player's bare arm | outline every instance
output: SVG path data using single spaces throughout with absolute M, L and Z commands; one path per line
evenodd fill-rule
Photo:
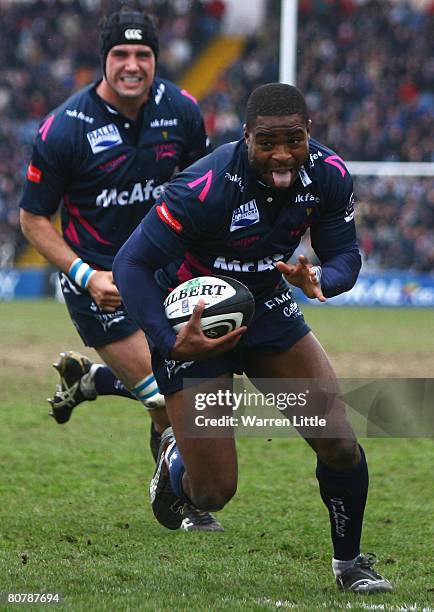
M 77 259 L 77 255 L 69 246 L 53 225 L 50 218 L 40 215 L 36 215 L 21 208 L 20 217 L 22 231 L 29 242 L 52 264 L 68 275 L 72 262 Z M 89 281 L 87 288 L 98 306 L 105 310 L 111 311 L 120 305 L 121 299 L 114 283 L 111 271 L 95 271 Z
M 53 225 L 49 217 L 35 214 L 21 208 L 20 211 L 20 222 L 23 233 L 26 238 L 38 251 L 42 255 L 52 264 L 67 273 L 72 263 L 77 257 L 76 253 L 72 250 Z

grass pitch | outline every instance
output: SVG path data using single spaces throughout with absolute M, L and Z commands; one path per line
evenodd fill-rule
M 370 464 L 371 485 L 364 531 L 363 550 L 376 552 L 380 559 L 379 569 L 396 585 L 394 594 L 364 598 L 336 592 L 331 573 L 328 515 L 320 499 L 314 473 L 314 456 L 303 441 L 296 439 L 239 439 L 240 484 L 236 498 L 218 515 L 227 530 L 221 534 L 200 534 L 168 531 L 156 524 L 147 501 L 147 485 L 153 468 L 148 446 L 149 419 L 134 402 L 119 398 L 103 398 L 80 406 L 67 426 L 58 426 L 47 416 L 48 406 L 45 399 L 53 392 L 56 376 L 50 365 L 60 350 L 81 347 L 64 306 L 49 301 L 0 303 L 0 431 L 0 496 L 0 609 L 10 609 L 4 593 L 60 593 L 64 610 L 187 610 L 360 609 L 434 609 L 433 517 L 434 513 L 432 464 L 434 455 L 432 440 L 363 440 Z M 340 376 L 432 376 L 434 318 L 432 311 L 305 308 L 309 322 L 329 352 Z M 25 604 L 27 609 L 42 609 L 40 605 Z

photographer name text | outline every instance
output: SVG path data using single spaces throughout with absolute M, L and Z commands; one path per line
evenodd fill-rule
M 224 415 L 220 417 L 207 417 L 204 415 L 197 415 L 194 420 L 196 427 L 261 427 L 265 428 L 276 427 L 286 427 L 290 426 L 297 427 L 325 427 L 327 423 L 326 419 L 318 416 L 310 416 L 296 415 L 289 418 L 285 417 L 267 418 L 258 417 L 254 415 L 242 415 L 239 417 Z

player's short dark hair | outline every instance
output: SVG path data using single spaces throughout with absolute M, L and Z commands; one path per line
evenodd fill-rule
M 127 44 L 139 44 L 149 46 L 152 50 L 157 61 L 158 57 L 159 49 L 158 29 L 154 19 L 150 16 L 142 12 L 133 9 L 125 5 L 119 10 L 101 19 L 100 28 L 99 46 L 103 71 L 105 74 L 105 67 L 107 56 L 111 48 L 118 45 Z
M 258 87 L 251 93 L 247 101 L 246 116 L 246 127 L 251 128 L 254 124 L 258 116 L 281 116 L 285 115 L 300 114 L 307 126 L 309 119 L 309 115 L 305 99 L 302 93 L 294 86 L 282 83 L 269 83 Z

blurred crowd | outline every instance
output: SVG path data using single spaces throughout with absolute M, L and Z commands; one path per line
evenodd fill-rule
M 421 3 L 385 0 L 299 0 L 297 59 L 297 84 L 306 95 L 313 121 L 312 136 L 332 147 L 346 160 L 434 161 L 433 146 L 434 71 L 433 50 L 434 0 Z M 2 42 L 0 61 L 0 266 L 21 249 L 22 238 L 18 228 L 18 202 L 31 145 L 40 119 L 74 90 L 97 78 L 100 73 L 97 43 L 99 17 L 113 8 L 112 0 L 34 0 L 30 2 L 0 4 L 0 35 Z M 431 178 L 398 178 L 358 179 L 359 231 L 366 266 L 373 268 L 407 268 L 424 271 L 434 270 L 434 196 Z M 246 99 L 256 85 L 279 80 L 278 63 L 280 29 L 279 0 L 267 0 L 266 19 L 256 34 L 248 38 L 241 55 L 221 76 L 213 89 L 201 102 L 208 131 L 215 146 L 241 137 Z M 160 25 L 160 44 L 159 75 L 177 81 L 220 28 L 225 9 L 224 0 L 139 0 L 134 3 L 154 14 Z
M 380 270 L 409 271 L 417 273 L 432 274 L 434 270 L 434 184 L 433 177 L 386 177 L 354 176 L 354 191 L 357 196 L 357 217 L 358 239 L 362 255 L 364 273 L 376 272 Z M 307 254 L 314 263 L 318 263 L 310 247 L 309 237 L 305 235 L 297 253 Z
M 417 9 L 404 0 L 398 3 L 388 0 L 299 0 L 299 13 L 297 47 L 297 84 L 306 96 L 313 122 L 313 133 L 317 139 L 335 148 L 343 158 L 348 160 L 421 161 L 434 161 L 432 124 L 434 111 L 434 1 Z M 201 103 L 206 113 L 209 130 L 215 142 L 224 142 L 230 134 L 234 137 L 240 133 L 246 99 L 252 89 L 261 83 L 279 80 L 278 68 L 280 29 L 279 1 L 269 0 L 266 24 L 259 32 L 248 40 L 243 56 L 222 75 L 216 89 Z
M 364 260 L 364 272 L 388 268 L 426 273 L 434 273 L 434 184 L 433 177 L 393 177 L 387 178 L 355 177 L 355 191 L 358 195 L 358 237 Z

